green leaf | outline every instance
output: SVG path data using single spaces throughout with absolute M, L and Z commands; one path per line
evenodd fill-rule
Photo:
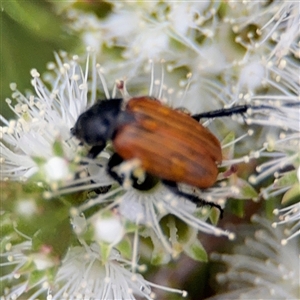
M 131 242 L 128 237 L 124 237 L 118 244 L 116 247 L 120 252 L 122 254 L 122 258 L 123 257 L 129 258 L 128 259 L 132 257 L 132 247 Z
M 73 7 L 77 9 L 81 10 L 85 12 L 88 12 L 96 14 L 99 19 L 104 18 L 108 15 L 113 8 L 113 5 L 104 1 L 74 1 Z M 69 9 L 69 3 L 67 6 L 67 9 Z
M 244 201 L 234 200 L 233 201 L 232 199 L 227 202 L 227 208 L 229 208 L 230 212 L 241 218 L 244 217 L 244 208 L 245 204 Z
M 28 289 L 30 289 L 34 287 L 37 283 L 41 281 L 42 278 L 46 276 L 46 272 L 43 270 L 44 271 L 33 270 L 30 274 L 30 276 L 28 282 Z
M 61 222 L 53 216 L 53 223 L 48 218 L 48 222 L 43 223 L 39 222 L 41 227 L 39 231 L 33 236 L 32 240 L 33 250 L 38 252 L 41 248 L 46 246 L 51 249 L 51 256 L 60 258 L 64 256 L 67 250 L 70 245 L 70 241 L 73 234 L 70 223 L 69 218 L 66 219 Z
M 295 183 L 283 196 L 281 203 L 285 205 L 293 203 L 297 201 L 299 201 L 300 197 L 300 185 L 299 183 Z
M 99 242 L 100 247 L 101 255 L 102 262 L 105 263 L 109 258 L 112 248 L 113 247 L 109 244 L 101 242 L 100 244 Z
M 184 247 L 184 251 L 188 256 L 197 261 L 206 262 L 208 261 L 208 256 L 206 251 L 202 245 L 199 240 L 195 239 L 191 244 Z
M 235 183 L 239 190 L 239 192 L 236 198 L 245 199 L 251 199 L 256 200 L 256 199 L 258 196 L 258 194 L 254 188 L 245 180 L 240 178 L 236 178 L 235 181 Z
M 180 219 L 172 215 L 168 215 L 168 223 L 170 238 L 171 242 L 173 240 L 174 244 L 176 239 L 180 244 L 183 244 L 189 242 L 194 233 L 188 225 Z
M 5 1 L 0 4 L 3 6 L 2 8 L 8 16 L 20 25 L 25 27 L 26 29 L 35 33 L 39 38 L 44 39 L 50 40 L 55 42 L 58 38 L 58 33 L 61 31 L 59 19 L 51 10 L 51 5 L 45 1 Z
M 184 235 L 179 235 L 178 237 L 178 241 L 183 249 L 183 250 L 187 255 L 195 260 L 200 261 L 207 261 L 207 253 L 198 239 L 198 232 L 195 228 L 188 226 L 187 226 L 185 231 L 186 231 Z
M 41 157 L 37 157 L 36 155 L 36 157 L 32 156 L 31 159 L 33 159 L 33 160 L 36 164 L 40 166 L 46 163 L 46 159 Z
M 61 157 L 65 156 L 64 155 L 64 153 L 63 146 L 61 140 L 56 140 L 53 145 L 53 149 L 54 155 Z
M 296 169 L 291 171 L 285 172 L 282 177 L 281 177 L 277 179 L 274 185 L 277 188 L 282 188 L 288 186 L 289 186 L 298 182 L 297 173 Z
M 53 52 L 62 49 L 70 51 L 79 43 L 79 37 L 69 32 L 64 31 L 63 18 L 58 16 L 54 12 L 53 5 L 47 1 L 22 1 L 1 1 L 1 23 L 0 23 L 2 35 L 1 36 L 0 59 L 1 70 L 0 75 L 1 85 L 1 100 L 11 96 L 11 91 L 8 85 L 12 82 L 18 83 L 18 88 L 22 93 L 27 87 L 31 89 L 29 72 L 32 68 L 36 68 L 41 75 L 46 69 L 46 63 L 53 60 Z M 6 104 L 1 107 L 1 114 L 8 117 L 13 116 L 13 114 Z
M 210 220 L 214 226 L 215 225 L 218 223 L 218 222 L 220 218 L 220 210 L 218 208 L 214 207 L 212 207 L 210 211 L 210 217 L 209 215 Z
M 151 239 L 153 246 L 152 254 L 151 259 L 151 264 L 156 265 L 166 264 L 170 261 L 171 257 L 171 256 L 166 250 L 157 236 L 153 230 L 148 230 L 149 234 L 149 236 Z
M 158 251 L 157 252 L 158 248 L 154 248 L 154 249 L 152 253 L 151 264 L 156 265 L 167 264 L 170 260 L 171 258 L 169 254 L 163 249 L 160 249 L 163 251 Z

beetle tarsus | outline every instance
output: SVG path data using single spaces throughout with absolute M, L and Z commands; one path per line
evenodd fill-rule
M 212 202 L 207 201 L 198 197 L 194 195 L 189 194 L 179 190 L 177 183 L 172 181 L 167 180 L 163 180 L 163 182 L 167 188 L 171 190 L 173 193 L 177 195 L 185 198 L 196 204 L 198 208 L 199 207 L 205 206 L 216 207 L 220 212 L 220 219 L 224 218 L 223 217 L 224 210 L 223 209 L 221 206 Z
M 104 194 L 105 194 L 110 190 L 112 185 L 109 185 L 105 186 L 101 186 L 93 190 L 97 195 Z M 92 179 L 91 182 L 91 183 L 95 183 Z

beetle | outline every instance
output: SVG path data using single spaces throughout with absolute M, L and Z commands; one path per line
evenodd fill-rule
M 212 133 L 198 121 L 202 118 L 212 118 L 231 115 L 236 113 L 243 114 L 249 109 L 247 105 L 237 106 L 232 108 L 213 111 L 191 116 L 181 111 L 173 109 L 162 104 L 159 100 L 146 96 L 130 98 L 125 106 L 122 98 L 99 101 L 79 116 L 74 126 L 71 130 L 71 134 L 84 143 L 91 147 L 87 157 L 94 158 L 105 148 L 107 141 L 111 140 L 115 152 L 108 163 L 107 170 L 110 175 L 121 184 L 123 180 L 113 168 L 123 162 L 136 159 L 140 162 L 140 166 L 147 174 L 145 182 L 152 177 L 158 178 L 174 193 L 201 205 L 208 205 L 219 208 L 222 217 L 223 210 L 220 206 L 179 190 L 178 183 L 182 183 L 202 189 L 210 187 L 216 182 L 218 171 L 218 165 L 222 160 L 222 154 L 220 142 Z

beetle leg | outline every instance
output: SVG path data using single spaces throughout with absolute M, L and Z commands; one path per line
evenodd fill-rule
M 138 158 L 127 160 L 118 165 L 118 172 L 120 175 L 122 179 L 122 183 L 123 187 L 128 188 L 133 186 L 135 182 L 138 184 L 144 182 L 145 178 L 145 173 L 141 167 L 141 161 Z M 115 171 L 112 169 L 111 167 L 111 171 Z
M 140 160 L 136 158 L 137 159 L 132 159 L 124 162 L 121 164 L 119 169 L 122 175 L 123 173 L 124 175 L 124 181 L 123 185 L 126 186 L 134 186 L 142 184 L 145 180 L 146 178 L 146 174 L 144 170 L 142 169 Z
M 123 183 L 124 179 L 115 171 L 114 172 L 113 168 L 121 164 L 123 161 L 122 157 L 116 153 L 114 153 L 111 157 L 108 163 L 107 167 L 107 171 L 109 175 L 121 185 L 123 185 Z
M 97 195 L 104 194 L 105 194 L 110 190 L 111 186 L 112 185 L 108 185 L 106 186 L 102 186 L 93 190 Z M 96 183 L 93 181 L 91 181 L 91 183 Z
M 104 143 L 100 145 L 96 145 L 91 148 L 88 153 L 87 157 L 92 159 L 96 158 L 99 153 L 102 152 L 103 149 L 105 148 L 106 144 Z
M 124 162 L 121 156 L 116 153 L 114 153 L 110 159 L 107 166 L 107 171 L 109 175 L 121 185 L 124 185 L 124 180 L 128 177 L 132 187 L 138 190 L 148 190 L 152 188 L 156 185 L 159 180 L 155 177 L 143 171 L 139 166 L 135 166 L 135 169 L 132 169 L 132 161 Z M 124 171 L 126 171 L 127 175 L 126 177 L 119 175 L 113 168 L 116 167 L 122 164 L 122 163 L 126 165 L 120 166 L 121 170 L 128 169 Z M 130 169 L 131 166 L 131 171 Z
M 134 182 L 131 182 L 131 177 L 133 177 L 134 172 L 137 167 L 138 169 L 138 166 L 135 160 L 124 161 L 122 157 L 118 154 L 114 153 L 110 159 L 107 166 L 107 171 L 109 175 L 121 185 L 128 185 L 132 186 Z M 118 172 L 114 169 L 117 167 L 119 168 L 119 172 Z
M 223 217 L 223 208 L 219 205 L 212 202 L 207 201 L 196 196 L 184 192 L 179 190 L 177 183 L 172 181 L 167 180 L 163 180 L 164 185 L 175 194 L 179 196 L 183 197 L 189 200 L 197 205 L 197 207 L 205 206 L 216 207 L 220 212 L 220 219 L 224 218 Z

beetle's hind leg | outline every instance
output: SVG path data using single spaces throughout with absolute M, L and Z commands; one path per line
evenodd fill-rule
M 212 202 L 207 201 L 198 197 L 194 195 L 189 194 L 179 190 L 177 183 L 172 181 L 167 180 L 163 180 L 164 185 L 175 194 L 179 196 L 183 197 L 189 200 L 197 205 L 197 207 L 205 206 L 216 207 L 220 212 L 220 219 L 224 218 L 223 217 L 223 212 L 224 212 L 223 208 L 219 205 Z
M 145 172 L 138 166 L 138 162 L 130 161 L 124 161 L 121 156 L 116 153 L 114 153 L 110 159 L 107 166 L 107 171 L 109 175 L 121 185 L 123 186 L 127 184 L 125 181 L 127 180 L 128 184 L 134 188 L 141 191 L 146 191 L 151 189 L 159 182 L 158 178 L 149 174 Z M 114 168 L 120 166 L 121 175 Z M 126 171 L 122 175 L 122 169 Z
M 114 153 L 110 159 L 107 166 L 107 171 L 109 175 L 121 185 L 125 187 L 135 186 L 144 182 L 146 178 L 146 174 L 140 167 L 140 162 L 138 159 L 134 159 L 126 161 L 124 161 L 122 157 L 118 154 Z M 118 170 L 115 168 L 118 167 Z

